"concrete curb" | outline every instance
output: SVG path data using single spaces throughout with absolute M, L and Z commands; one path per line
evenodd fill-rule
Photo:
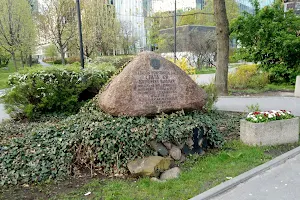
M 255 176 L 256 176 L 272 168 L 280 165 L 284 163 L 288 160 L 300 154 L 300 147 L 298 147 L 268 162 L 257 167 L 238 176 L 228 181 L 224 182 L 209 190 L 200 194 L 197 196 L 192 198 L 191 200 L 208 200 L 221 194 L 227 192 L 227 191 L 232 189 L 241 183 L 243 183 Z

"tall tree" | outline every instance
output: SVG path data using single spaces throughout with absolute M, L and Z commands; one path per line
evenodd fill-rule
M 216 22 L 213 15 L 214 11 L 214 5 L 213 0 L 207 0 L 203 10 L 196 9 L 188 11 L 182 13 L 183 16 L 179 18 L 178 26 L 179 25 L 198 25 L 215 26 Z M 235 0 L 225 0 L 225 2 L 227 10 L 227 17 L 230 24 L 236 19 L 237 19 L 240 14 L 240 11 L 238 5 Z
M 0 0 L 0 44 L 2 48 L 11 54 L 16 70 L 18 70 L 17 65 L 17 55 L 23 55 L 30 51 L 34 45 L 35 41 L 35 29 L 34 24 L 31 13 L 31 8 L 26 0 L 17 0 L 19 1 L 11 0 Z
M 47 25 L 44 28 L 49 37 L 56 46 L 61 56 L 63 66 L 66 64 L 65 60 L 65 56 L 69 43 L 77 35 L 76 6 L 74 0 L 47 0 L 44 5 L 41 20 L 45 20 L 41 24 Z
M 119 35 L 120 31 L 120 24 L 116 17 L 115 9 L 114 5 L 110 4 L 105 0 L 81 0 L 82 10 L 82 18 L 83 34 L 84 52 L 85 56 L 89 57 L 96 52 L 100 52 L 105 55 L 110 53 L 114 51 L 117 47 L 117 39 Z
M 235 23 L 232 24 L 231 31 L 232 36 L 238 40 L 241 47 L 238 50 L 241 59 L 261 64 L 258 66 L 263 70 L 269 73 L 271 81 L 277 83 L 284 83 L 295 84 L 296 76 L 300 74 L 300 31 L 300 18 L 293 11 L 285 12 L 281 1 L 276 1 L 272 6 L 268 6 L 260 9 L 258 2 L 256 1 L 254 6 L 256 11 L 254 14 L 246 14 L 238 18 Z
M 217 45 L 217 66 L 215 82 L 217 90 L 220 95 L 228 95 L 228 74 L 229 52 L 229 23 L 227 18 L 225 0 L 214 0 L 214 9 L 216 25 Z

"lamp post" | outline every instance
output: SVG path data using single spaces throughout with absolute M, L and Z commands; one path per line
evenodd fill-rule
M 177 45 L 177 17 L 176 19 L 177 13 L 177 9 L 176 0 L 175 0 L 175 4 L 174 17 L 174 63 L 176 63 L 176 59 Z
M 80 52 L 81 68 L 84 69 L 84 57 L 83 46 L 82 31 L 81 13 L 80 8 L 80 0 L 76 0 L 77 8 L 78 22 L 79 32 Z

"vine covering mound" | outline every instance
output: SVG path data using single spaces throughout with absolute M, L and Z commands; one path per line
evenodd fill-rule
M 0 124 L 0 131 L 2 135 L 0 138 L 0 180 L 1 185 L 17 184 L 34 182 L 60 178 L 76 173 L 78 169 L 87 168 L 91 170 L 109 174 L 112 173 L 126 173 L 126 166 L 128 162 L 139 157 L 153 155 L 152 149 L 148 145 L 149 141 L 156 140 L 159 142 L 168 141 L 177 144 L 183 144 L 192 134 L 194 128 L 198 127 L 205 126 L 206 130 L 206 136 L 210 147 L 220 147 L 223 143 L 223 139 L 217 128 L 217 121 L 212 113 L 193 112 L 189 113 L 179 112 L 171 114 L 162 114 L 152 118 L 140 117 L 114 117 L 101 111 L 96 104 L 96 97 L 81 108 L 80 112 L 56 123 L 45 123 L 35 126 L 28 126 L 23 129 L 11 130 L 11 126 Z M 6 132 L 10 135 L 3 137 Z

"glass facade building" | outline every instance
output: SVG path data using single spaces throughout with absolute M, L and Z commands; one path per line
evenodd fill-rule
M 134 47 L 137 52 L 143 51 L 146 47 L 147 46 L 146 41 L 145 17 L 147 14 L 147 9 L 150 9 L 148 0 L 113 0 L 113 4 L 115 5 L 117 18 L 118 18 L 120 22 L 123 29 L 127 29 L 126 32 L 131 34 L 129 35 L 135 38 L 136 38 L 135 47 Z

